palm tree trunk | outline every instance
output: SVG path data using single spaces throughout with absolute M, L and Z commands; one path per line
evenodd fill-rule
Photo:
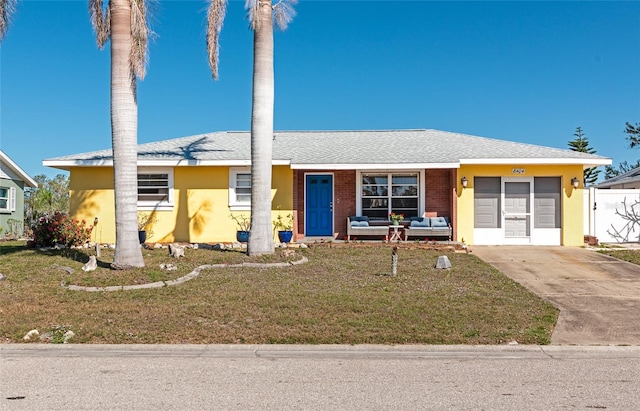
M 112 0 L 111 11 L 111 114 L 114 180 L 116 235 L 116 245 L 113 266 L 117 268 L 144 267 L 144 262 L 137 234 L 137 117 L 136 80 L 130 60 L 132 43 L 131 28 L 131 7 L 130 0 Z
M 274 247 L 271 214 L 272 145 L 273 131 L 274 100 L 273 33 L 271 0 L 259 0 L 257 21 L 254 32 L 253 100 L 252 105 L 251 136 L 251 168 L 252 182 L 251 205 L 251 228 L 248 249 L 248 255 L 274 254 Z

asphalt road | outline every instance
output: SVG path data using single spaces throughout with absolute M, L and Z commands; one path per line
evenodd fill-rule
M 264 346 L 161 346 L 0 344 L 0 410 L 197 410 L 207 409 L 242 410 L 268 409 L 287 410 L 362 410 L 452 409 L 459 410 L 525 410 L 592 409 L 625 410 L 640 409 L 640 347 L 630 346 L 295 346 L 268 345 Z

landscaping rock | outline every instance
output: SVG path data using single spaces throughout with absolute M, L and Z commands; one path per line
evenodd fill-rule
M 66 272 L 69 274 L 73 274 L 74 272 L 74 270 L 72 268 L 64 266 L 59 266 L 55 264 L 52 266 L 58 269 Z
M 73 331 L 69 330 L 65 332 L 63 336 L 63 344 L 67 344 L 71 339 L 75 337 L 75 333 Z
M 282 250 L 281 253 L 280 253 L 282 257 L 290 257 L 295 255 L 295 250 L 291 249 L 286 249 Z
M 30 341 L 39 337 L 40 334 L 38 330 L 36 329 L 32 329 L 34 330 L 30 330 L 23 338 L 24 341 Z
M 97 268 L 97 262 L 96 257 L 92 255 L 92 256 L 89 257 L 89 261 L 82 267 L 82 270 L 86 272 L 93 271 Z
M 169 245 L 169 254 L 174 258 L 184 257 L 185 255 L 185 246 L 180 245 L 173 243 Z
M 446 269 L 451 268 L 451 264 L 447 256 L 439 256 L 436 263 L 435 268 L 437 268 Z

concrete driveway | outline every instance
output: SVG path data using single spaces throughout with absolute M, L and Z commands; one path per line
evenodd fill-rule
M 478 246 L 473 248 L 473 253 L 531 291 L 552 303 L 561 310 L 557 325 L 553 333 L 551 343 L 563 345 L 577 344 L 582 345 L 640 345 L 640 266 L 615 259 L 590 250 L 574 247 L 496 246 Z

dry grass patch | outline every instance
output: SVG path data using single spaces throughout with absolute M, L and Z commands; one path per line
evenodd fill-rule
M 618 259 L 640 265 L 640 250 L 636 249 L 625 249 L 619 248 L 621 249 L 616 249 L 598 250 L 598 252 L 607 255 L 614 257 Z
M 76 333 L 75 343 L 183 343 L 418 344 L 500 344 L 514 340 L 522 344 L 548 344 L 558 314 L 557 310 L 473 255 L 448 252 L 453 268 L 441 271 L 432 267 L 442 251 L 400 248 L 397 277 L 390 277 L 391 246 L 382 244 L 371 247 L 341 247 L 317 246 L 298 251 L 290 260 L 308 257 L 309 263 L 283 268 L 219 268 L 204 270 L 199 277 L 178 286 L 144 290 L 92 293 L 66 290 L 59 285 L 61 281 L 97 286 L 165 280 L 180 277 L 200 265 L 243 262 L 247 260 L 272 262 L 281 258 L 278 254 L 262 259 L 250 259 L 244 253 L 186 249 L 186 257 L 176 261 L 167 256 L 167 250 L 145 250 L 144 255 L 147 268 L 122 272 L 108 269 L 111 256 L 102 254 L 97 272 L 83 273 L 80 268 L 88 258 L 88 252 L 67 250 L 47 252 L 26 249 L 19 243 L 0 244 L 0 272 L 8 277 L 0 283 L 1 339 L 18 343 L 29 329 L 47 330 L 62 325 Z M 177 263 L 178 271 L 156 272 L 160 263 Z M 72 267 L 76 271 L 70 275 L 53 265 Z

